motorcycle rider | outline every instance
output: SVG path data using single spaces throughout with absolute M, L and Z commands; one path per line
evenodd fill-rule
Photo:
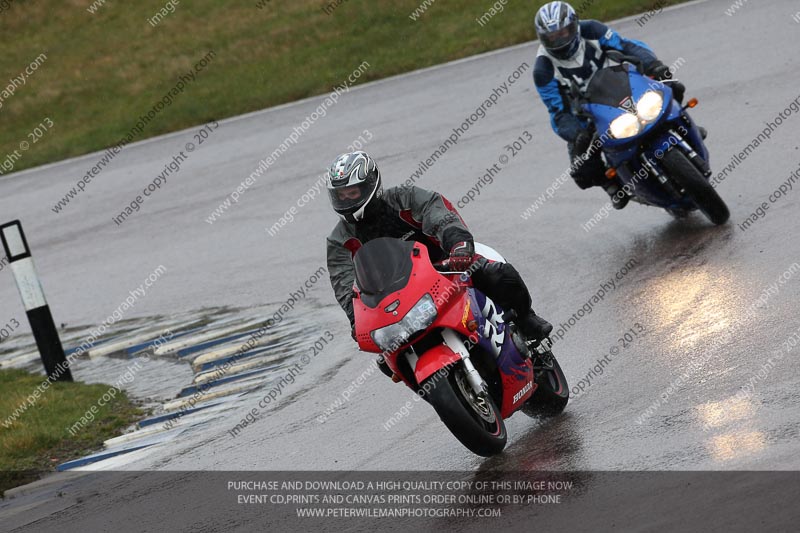
M 571 81 L 575 81 L 581 90 L 585 89 L 596 70 L 609 66 L 608 50 L 616 50 L 626 55 L 638 58 L 644 64 L 644 74 L 660 81 L 670 80 L 672 76 L 670 69 L 659 60 L 651 49 L 643 42 L 624 38 L 600 22 L 593 20 L 580 21 L 575 11 L 569 3 L 561 1 L 552 1 L 541 7 L 535 17 L 535 27 L 540 43 L 533 74 L 535 86 L 551 117 L 551 124 L 555 132 L 568 143 L 568 151 L 572 167 L 571 174 L 580 189 L 602 186 L 611 197 L 613 208 L 623 209 L 630 199 L 629 192 L 621 188 L 617 180 L 610 180 L 605 177 L 606 168 L 599 150 L 593 149 L 587 154 L 592 142 L 593 129 L 584 121 L 576 116 L 569 99 Z M 679 81 L 672 81 L 671 85 L 676 100 L 681 103 L 686 89 Z
M 330 167 L 327 176 L 327 186 L 332 206 L 341 219 L 327 239 L 327 264 L 331 282 L 336 298 L 348 317 L 354 339 L 355 323 L 352 298 L 355 275 L 353 256 L 363 244 L 375 238 L 386 237 L 409 239 L 427 245 L 432 262 L 448 259 L 451 270 L 472 272 L 473 285 L 501 307 L 515 311 L 517 316 L 516 322 L 522 334 L 530 339 L 541 340 L 547 337 L 553 328 L 551 324 L 535 314 L 531 308 L 531 296 L 517 270 L 508 263 L 490 261 L 475 253 L 474 239 L 463 220 L 449 201 L 438 193 L 411 186 L 383 189 L 380 172 L 375 161 L 365 152 L 358 151 L 339 155 Z M 378 362 L 384 374 L 393 375 L 380 357 Z

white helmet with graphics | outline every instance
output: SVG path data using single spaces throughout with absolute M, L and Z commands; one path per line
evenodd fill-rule
M 354 223 L 365 218 L 365 213 L 370 203 L 381 197 L 383 191 L 380 173 L 376 163 L 366 152 L 356 151 L 338 156 L 330 167 L 327 177 L 327 187 L 333 209 L 346 221 Z

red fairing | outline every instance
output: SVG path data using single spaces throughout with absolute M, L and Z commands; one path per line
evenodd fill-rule
M 423 354 L 417 362 L 415 369 L 415 376 L 417 383 L 421 383 L 444 367 L 457 362 L 461 359 L 460 355 L 452 351 L 448 346 L 442 344 L 435 346 Z
M 370 332 L 398 322 L 410 311 L 425 294 L 430 294 L 436 306 L 438 316 L 428 330 L 444 327 L 458 330 L 466 335 L 471 334 L 461 322 L 467 299 L 465 286 L 460 286 L 438 272 L 431 263 L 427 249 L 423 244 L 415 243 L 414 248 L 420 252 L 416 257 L 412 255 L 413 267 L 412 279 L 406 287 L 385 297 L 375 309 L 369 308 L 362 302 L 357 290 L 353 304 L 355 317 L 357 341 L 361 350 L 380 354 L 381 350 L 373 341 Z M 397 300 L 401 302 L 393 312 L 385 312 L 384 309 Z M 399 347 L 393 353 L 400 351 L 406 347 L 408 343 Z
M 504 393 L 502 405 L 500 408 L 503 418 L 507 418 L 522 406 L 533 394 L 538 386 L 534 381 L 533 365 L 530 360 L 525 360 L 525 366 L 529 368 L 528 372 L 524 374 L 510 375 L 500 372 Z
M 390 352 L 383 354 L 390 369 L 413 390 L 437 372 L 460 361 L 462 357 L 443 342 L 436 343 L 421 354 L 412 353 L 408 356 L 413 376 L 405 374 L 402 369 L 408 370 L 408 366 L 399 360 L 399 356 L 410 344 L 415 343 L 434 331 L 452 330 L 460 334 L 467 345 L 484 345 L 488 340 L 480 337 L 481 326 L 484 322 L 476 302 L 470 295 L 471 280 L 462 283 L 457 275 L 444 275 L 437 271 L 431 263 L 426 246 L 420 243 L 414 243 L 410 253 L 411 268 L 406 285 L 401 289 L 388 294 L 373 308 L 367 307 L 356 288 L 353 302 L 357 340 L 361 351 L 381 353 L 381 349 L 373 340 L 370 333 L 382 328 L 399 323 L 426 294 L 431 296 L 437 311 L 436 317 L 427 328 Z M 504 419 L 520 408 L 536 389 L 531 361 L 520 359 L 510 366 L 498 367 L 502 388 L 502 405 L 498 405 Z M 507 337 L 506 342 L 513 342 Z

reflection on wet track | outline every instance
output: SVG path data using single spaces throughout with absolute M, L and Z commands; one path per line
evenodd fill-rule
M 0 213 L 25 210 L 28 238 L 39 240 L 40 268 L 54 312 L 86 325 L 117 306 L 119 289 L 141 278 L 154 256 L 178 276 L 165 275 L 141 305 L 147 317 L 124 322 L 99 348 L 144 334 L 153 340 L 168 327 L 198 341 L 157 356 L 131 386 L 132 395 L 149 400 L 155 418 L 180 411 L 203 383 L 214 382 L 199 409 L 175 422 L 169 441 L 95 464 L 96 468 L 155 470 L 468 470 L 475 479 L 506 479 L 521 471 L 798 469 L 800 370 L 788 341 L 800 328 L 800 243 L 796 229 L 799 195 L 788 196 L 745 232 L 735 226 L 795 168 L 800 118 L 793 116 L 717 188 L 732 210 L 732 224 L 714 228 L 699 215 L 676 221 L 657 209 L 632 204 L 586 232 L 580 224 L 608 199 L 601 190 L 582 191 L 568 183 L 527 221 L 519 216 L 565 169 L 565 146 L 550 132 L 544 107 L 532 104 L 534 87 L 522 83 L 437 163 L 436 170 L 416 183 L 454 198 L 502 148 L 501 140 L 528 127 L 536 135 L 533 143 L 460 213 L 479 238 L 512 261 L 530 286 L 536 311 L 556 325 L 568 320 L 620 266 L 635 257 L 639 264 L 556 344 L 555 352 L 572 386 L 585 377 L 637 322 L 646 332 L 593 375 L 591 385 L 569 404 L 564 414 L 552 420 L 532 419 L 519 412 L 508 420 L 509 442 L 503 455 L 484 460 L 461 448 L 428 405 L 420 401 L 400 422 L 387 429 L 383 423 L 414 395 L 374 370 L 373 355 L 357 353 L 345 318 L 324 281 L 234 367 L 237 380 L 213 374 L 235 356 L 242 338 L 275 309 L 263 302 L 280 302 L 325 260 L 324 236 L 337 220 L 322 199 L 310 204 L 274 238 L 261 226 L 283 215 L 341 148 L 335 140 L 356 138 L 366 125 L 351 118 L 361 116 L 375 137 L 371 144 L 387 186 L 401 184 L 418 165 L 419 158 L 475 106 L 475 95 L 490 91 L 506 72 L 535 55 L 531 44 L 359 89 L 348 95 L 272 168 L 270 180 L 256 185 L 223 223 L 208 225 L 201 220 L 259 159 L 318 104 L 312 100 L 220 123 L 219 138 L 229 139 L 221 150 L 198 153 L 184 172 L 192 179 L 174 181 L 174 198 L 154 198 L 133 232 L 107 228 L 107 213 L 98 207 L 53 227 L 39 198 L 58 195 L 83 168 L 75 161 L 0 182 Z M 777 103 L 797 97 L 798 56 L 762 50 L 796 50 L 798 29 L 782 23 L 795 7 L 787 0 L 747 4 L 747 15 L 720 16 L 729 2 L 712 0 L 661 13 L 644 31 L 631 20 L 618 27 L 633 38 L 645 38 L 665 56 L 692 58 L 680 69 L 690 93 L 704 102 L 694 113 L 709 131 L 708 142 L 715 170 L 761 128 Z M 128 177 L 174 150 L 167 142 L 131 146 L 117 168 L 108 169 L 96 194 L 112 205 L 124 197 Z M 125 367 L 128 348 L 76 362 L 78 379 L 106 381 Z M 263 408 L 258 405 L 327 330 L 335 339 Z M 3 362 L 39 370 L 29 342 L 17 333 L 1 345 Z M 752 21 L 769 21 L 771 32 L 751 36 L 754 46 L 739 46 Z M 97 243 L 78 243 L 73 236 L 91 234 L 106 248 L 103 264 L 91 262 Z M 75 346 L 89 328 L 64 329 L 65 346 Z M 228 431 L 255 409 L 254 420 L 234 437 Z M 0 302 L 17 297 L 11 284 L 0 282 Z M 208 300 L 233 307 L 198 310 Z M 226 331 L 220 338 L 200 340 L 208 330 Z M 769 80 L 770 99 L 761 99 L 764 78 Z M 76 279 L 92 278 L 91 286 L 75 288 Z

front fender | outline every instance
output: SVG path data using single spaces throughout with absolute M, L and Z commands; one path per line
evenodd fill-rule
M 414 372 L 417 383 L 421 385 L 423 381 L 427 379 L 443 368 L 462 360 L 460 354 L 454 352 L 447 346 L 442 344 L 434 347 L 422 354 L 418 359 L 414 368 Z

